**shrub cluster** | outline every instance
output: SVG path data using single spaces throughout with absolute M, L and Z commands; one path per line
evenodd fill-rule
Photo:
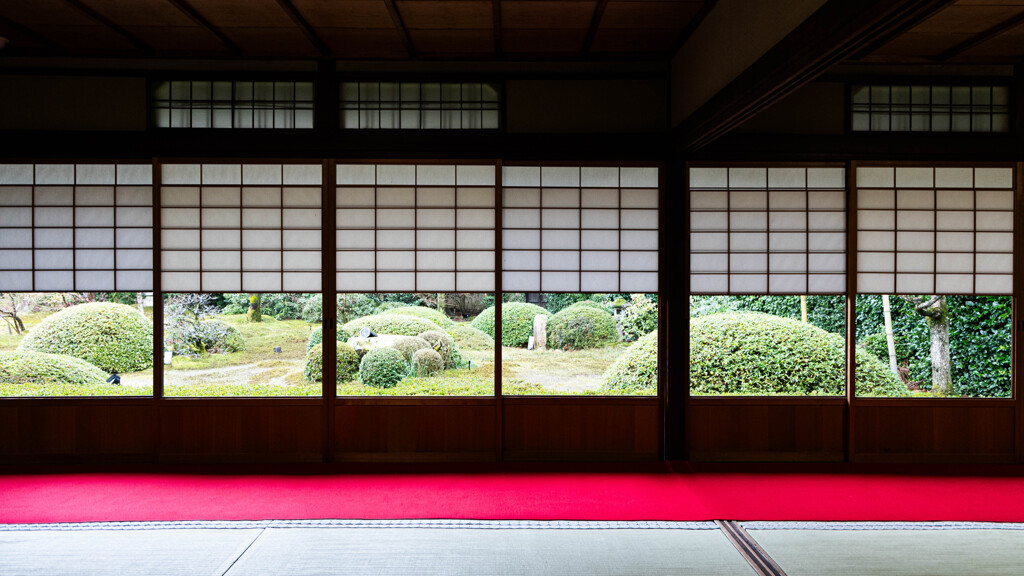
M 512 346 L 525 347 L 533 333 L 533 326 L 534 318 L 538 315 L 549 315 L 548 311 L 536 305 L 522 302 L 510 302 L 502 304 L 502 330 L 501 337 L 503 346 Z M 495 308 L 492 306 L 481 312 L 472 322 L 472 326 L 484 332 L 493 338 L 495 334 Z
M 0 383 L 17 385 L 26 384 L 61 383 L 85 387 L 102 386 L 106 384 L 107 374 L 89 362 L 70 356 L 44 353 L 26 350 L 0 351 Z
M 566 308 L 556 314 L 550 319 L 547 329 L 548 345 L 554 348 L 567 349 L 582 349 L 591 348 L 617 340 L 617 332 L 614 318 L 607 312 L 587 306 L 574 305 Z
M 311 323 L 320 321 L 322 314 L 322 304 L 321 295 L 317 293 L 305 293 L 301 294 L 287 293 L 262 293 L 260 297 L 260 315 L 271 316 L 279 320 L 290 320 L 301 319 Z M 225 303 L 222 313 L 231 315 L 248 313 L 252 294 L 246 293 L 224 293 L 223 298 Z M 316 316 L 315 320 L 306 318 L 311 317 Z
M 317 344 L 322 343 L 323 333 L 323 326 L 318 326 L 312 330 L 307 345 L 307 351 Z M 338 327 L 336 337 L 338 341 L 345 342 L 354 335 L 343 327 Z
M 419 317 L 394 313 L 367 316 L 353 320 L 343 325 L 342 329 L 353 335 L 358 334 L 360 328 L 365 327 L 378 334 L 414 336 L 426 331 L 434 330 L 441 331 L 441 328 L 434 323 Z
M 643 294 L 632 294 L 629 304 L 624 308 L 620 319 L 621 333 L 623 341 L 634 341 L 656 329 L 658 325 L 658 304 Z
M 361 381 L 364 385 L 380 388 L 389 388 L 394 386 L 409 373 L 409 366 L 401 352 L 392 348 L 375 348 L 366 353 L 360 362 L 358 374 Z
M 441 371 L 444 367 L 444 362 L 440 354 L 431 348 L 417 350 L 412 357 L 412 369 L 414 374 L 419 377 L 428 376 Z
M 457 346 L 452 338 L 447 334 L 441 331 L 427 331 L 417 335 L 422 339 L 428 343 L 431 348 L 437 352 L 442 358 L 445 369 L 450 369 L 458 367 L 461 364 L 462 358 Z
M 432 345 L 423 338 L 414 336 L 408 336 L 397 339 L 389 346 L 401 352 L 405 358 L 407 362 L 411 362 L 414 353 L 419 350 L 426 349 L 432 349 Z
M 592 300 L 582 300 L 575 303 L 568 307 L 587 307 L 605 312 L 611 314 L 613 310 L 613 307 L 607 304 L 603 304 L 599 302 Z
M 432 322 L 438 326 L 446 329 L 454 326 L 454 322 L 445 314 L 438 310 L 421 306 L 409 306 L 402 304 L 399 307 L 390 308 L 378 313 L 381 314 L 397 314 L 414 316 L 425 319 Z
M 460 323 L 455 325 L 447 330 L 448 334 L 452 337 L 460 348 L 472 350 L 492 349 L 494 345 L 494 339 L 484 332 L 467 324 Z
M 337 355 L 336 360 L 337 382 L 347 382 L 353 380 L 359 369 L 359 358 L 357 352 L 345 342 L 337 342 Z M 304 378 L 309 381 L 322 381 L 323 351 L 323 343 L 319 343 L 307 350 L 305 367 L 303 373 Z
M 734 313 L 715 314 L 690 320 L 690 376 L 692 392 L 699 394 L 801 395 L 843 395 L 845 391 L 845 338 L 799 321 L 758 313 Z M 866 352 L 857 358 L 858 364 L 867 367 L 863 372 L 864 378 L 858 380 L 858 389 L 867 394 L 891 396 L 906 395 L 906 389 L 898 379 L 888 371 L 874 355 Z
M 602 377 L 604 381 L 602 389 L 609 392 L 622 393 L 651 393 L 657 390 L 658 362 L 658 332 L 654 330 L 648 334 L 640 337 L 611 364 Z
M 19 346 L 21 350 L 67 355 L 84 360 L 105 371 L 124 373 L 144 370 L 152 366 L 153 354 L 153 324 L 133 308 L 125 305 L 110 303 L 91 303 L 69 307 L 44 319 L 23 338 Z

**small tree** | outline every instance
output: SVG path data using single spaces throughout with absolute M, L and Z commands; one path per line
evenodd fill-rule
M 0 315 L 4 320 L 7 326 L 9 334 L 22 334 L 25 330 L 24 324 L 19 315 L 26 305 L 25 296 L 19 293 L 5 293 L 0 301 Z
M 229 329 L 223 322 L 212 320 L 220 311 L 214 304 L 216 297 L 211 294 L 188 294 L 178 294 L 169 299 L 165 307 L 165 337 L 166 347 L 172 350 L 178 355 L 196 356 L 205 353 L 208 347 L 226 341 Z
M 947 305 L 945 296 L 939 295 L 929 296 L 900 296 L 905 300 L 913 305 L 915 312 L 926 320 L 930 333 L 930 352 L 932 371 L 932 391 L 938 394 L 945 395 L 952 393 L 951 361 L 950 356 L 949 318 Z

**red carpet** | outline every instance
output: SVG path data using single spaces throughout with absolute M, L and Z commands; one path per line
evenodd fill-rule
M 376 518 L 647 520 L 764 520 L 985 521 L 1024 522 L 1024 468 L 1008 467 L 978 470 L 877 470 L 851 467 L 707 466 L 666 465 L 626 471 L 525 471 L 512 468 L 495 471 L 454 473 L 392 473 L 305 474 L 61 473 L 0 475 L 0 523 L 38 523 L 42 522 Z

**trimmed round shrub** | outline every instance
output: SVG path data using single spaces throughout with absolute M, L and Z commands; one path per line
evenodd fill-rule
M 201 344 L 207 352 L 214 353 L 225 353 L 241 351 L 245 349 L 245 342 L 244 338 L 239 330 L 233 326 L 217 319 L 204 320 L 201 324 L 204 328 Z
M 321 325 L 311 331 L 310 337 L 307 343 L 307 351 L 316 345 L 321 343 L 323 338 L 323 329 Z M 343 327 L 339 327 L 337 331 L 336 337 L 339 342 L 346 342 L 353 335 Z
M 444 364 L 444 368 L 449 369 L 456 368 L 461 362 L 462 358 L 457 346 L 452 338 L 446 333 L 439 331 L 429 331 L 419 334 L 419 337 L 428 342 L 432 349 L 436 351 L 442 357 Z
M 845 395 L 845 341 L 843 337 L 797 320 L 751 312 L 728 312 L 690 319 L 690 378 L 692 391 L 697 394 L 801 395 Z M 875 356 L 866 352 L 857 354 L 858 392 L 865 395 L 906 396 L 906 388 Z
M 502 331 L 501 338 L 503 346 L 512 346 L 525 347 L 533 333 L 533 326 L 534 318 L 538 315 L 549 315 L 548 311 L 541 307 L 533 304 L 514 302 L 502 303 Z M 481 312 L 472 322 L 472 326 L 495 338 L 495 310 L 493 306 Z
M 658 334 L 656 330 L 636 340 L 606 371 L 603 377 L 605 390 L 617 392 L 639 392 L 652 393 L 656 391 L 657 387 L 658 353 Z
M 633 341 L 657 329 L 658 323 L 658 305 L 644 294 L 632 294 L 630 302 L 623 310 L 620 320 L 622 339 L 626 341 Z
M 447 330 L 447 332 L 461 349 L 477 350 L 482 349 L 492 349 L 494 345 L 494 341 L 492 337 L 482 331 L 467 324 L 456 324 Z
M 423 332 L 431 330 L 442 330 L 438 325 L 430 321 L 416 316 L 405 315 L 397 314 L 378 314 L 355 319 L 343 325 L 342 329 L 353 335 L 358 335 L 360 328 L 366 327 L 377 334 L 415 336 Z
M 615 321 L 612 315 L 604 311 L 585 306 L 569 306 L 551 317 L 547 327 L 547 338 L 549 347 L 564 349 L 583 349 L 596 347 L 618 339 Z
M 152 366 L 153 356 L 153 323 L 129 306 L 111 303 L 90 303 L 70 307 L 45 318 L 21 341 L 18 349 L 71 356 L 84 360 L 105 371 L 124 373 L 144 370 Z
M 85 387 L 102 386 L 106 384 L 107 374 L 95 366 L 83 360 L 69 356 L 22 350 L 0 351 L 0 383 L 16 385 L 20 384 L 63 383 Z
M 444 362 L 440 354 L 431 348 L 426 348 L 415 351 L 412 357 L 412 367 L 413 373 L 417 376 L 428 376 L 441 371 L 444 367 Z
M 359 370 L 359 357 L 355 350 L 346 343 L 338 341 L 337 345 L 337 361 L 336 365 L 337 377 L 337 383 L 352 381 Z M 304 378 L 309 381 L 322 381 L 323 351 L 323 345 L 320 343 L 315 345 L 307 351 L 306 362 L 303 373 Z
M 611 307 L 592 300 L 582 300 L 571 305 L 566 308 L 579 307 L 586 307 L 602 311 L 611 314 Z
M 378 313 L 381 314 L 397 314 L 414 316 L 428 320 L 439 326 L 446 329 L 454 326 L 454 322 L 445 314 L 438 310 L 421 306 L 412 306 L 402 305 L 401 307 L 391 308 Z
M 362 359 L 359 366 L 359 378 L 364 385 L 381 388 L 389 388 L 395 386 L 400 380 L 406 376 L 409 370 L 409 366 L 401 352 L 392 348 L 376 348 L 369 351 Z
M 426 349 L 432 349 L 431 344 L 422 338 L 413 336 L 399 338 L 389 346 L 401 352 L 408 363 L 411 362 L 414 353 L 419 350 Z

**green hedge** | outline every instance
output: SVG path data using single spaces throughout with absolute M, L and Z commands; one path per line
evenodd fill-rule
M 611 314 L 613 307 L 609 305 L 602 304 L 593 300 L 582 300 L 571 305 L 565 308 L 580 307 L 586 307 L 605 312 Z
M 22 350 L 0 352 L 0 383 L 13 385 L 57 383 L 86 387 L 106 386 L 107 374 L 95 366 L 83 360 L 69 356 Z
M 457 368 L 462 362 L 461 354 L 457 346 L 452 338 L 448 334 L 441 331 L 428 331 L 420 334 L 418 336 L 428 342 L 432 349 L 439 353 L 443 360 L 445 369 L 450 369 Z
M 575 305 L 566 308 L 552 316 L 548 323 L 547 330 L 547 339 L 549 347 L 563 349 L 583 349 L 596 347 L 618 339 L 615 321 L 611 314 L 604 311 L 586 306 Z
M 443 370 L 444 366 L 444 361 L 439 353 L 431 348 L 416 350 L 412 357 L 412 369 L 415 376 L 420 377 L 429 376 Z
M 355 319 L 343 325 L 342 329 L 354 335 L 358 335 L 360 328 L 367 327 L 375 333 L 383 335 L 396 335 L 415 336 L 423 332 L 433 330 L 442 331 L 438 325 L 430 321 L 416 316 L 388 313 L 384 313 Z
M 690 370 L 691 390 L 696 394 L 803 395 L 828 395 L 837 396 L 845 394 L 845 338 L 800 321 L 758 313 L 732 312 L 690 319 Z M 865 351 L 858 354 L 858 365 L 863 367 L 864 380 L 858 383 L 858 389 L 865 394 L 885 396 L 903 396 L 908 393 L 904 385 L 873 355 Z
M 337 382 L 341 383 L 353 380 L 359 369 L 359 358 L 357 352 L 345 342 L 337 342 L 337 354 L 336 358 Z M 306 380 L 317 382 L 322 381 L 323 351 L 323 343 L 318 343 L 308 350 L 303 375 Z
M 82 359 L 105 371 L 123 373 L 140 371 L 151 367 L 153 358 L 153 324 L 132 307 L 111 303 L 90 303 L 70 307 L 45 318 L 23 338 L 19 346 L 21 350 L 67 355 Z
M 502 332 L 501 337 L 503 346 L 510 346 L 525 347 L 533 333 L 533 322 L 536 315 L 549 315 L 547 310 L 533 304 L 516 302 L 509 302 L 502 305 Z M 493 338 L 495 334 L 495 308 L 492 306 L 481 312 L 472 322 L 472 326 L 484 332 Z
M 307 343 L 307 351 L 317 344 L 322 343 L 323 333 L 323 326 L 318 326 L 311 331 L 310 337 Z M 337 331 L 336 337 L 338 341 L 343 342 L 347 341 L 353 335 L 343 327 L 340 327 Z
M 657 303 L 644 294 L 631 294 L 629 303 L 623 310 L 620 322 L 622 337 L 623 341 L 634 341 L 658 328 L 658 307 Z
M 602 391 L 612 393 L 655 393 L 657 389 L 658 361 L 658 332 L 656 330 L 637 339 L 604 373 Z
M 364 385 L 380 388 L 389 388 L 394 386 L 409 373 L 409 366 L 401 352 L 391 348 L 375 348 L 366 353 L 361 360 L 359 367 L 359 377 Z
M 431 343 L 421 337 L 415 336 L 407 336 L 395 340 L 390 347 L 401 352 L 407 362 L 411 362 L 414 353 L 419 350 L 424 349 L 433 349 Z
M 448 329 L 447 332 L 455 341 L 458 346 L 463 349 L 474 350 L 482 350 L 493 349 L 494 345 L 493 338 L 484 332 L 467 324 L 459 323 Z
M 421 306 L 403 306 L 388 309 L 378 314 L 384 315 L 397 314 L 414 316 L 428 320 L 441 327 L 446 329 L 454 326 L 454 322 L 445 314 L 438 310 Z

